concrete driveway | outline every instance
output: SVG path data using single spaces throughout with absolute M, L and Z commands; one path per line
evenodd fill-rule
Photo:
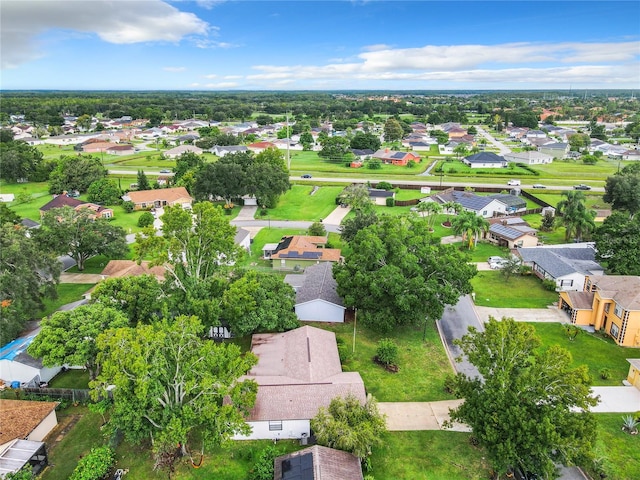
M 450 420 L 449 411 L 456 408 L 461 404 L 463 400 L 446 400 L 448 401 L 426 402 L 379 402 L 378 406 L 380 413 L 386 414 L 387 430 L 392 431 L 442 430 L 450 430 L 454 431 L 467 432 L 471 431 L 469 427 L 463 424 L 456 423 L 450 428 L 443 428 L 444 422 Z
M 555 305 L 544 309 L 508 308 L 500 308 L 477 306 L 475 308 L 481 322 L 487 322 L 490 316 L 499 320 L 504 317 L 513 318 L 517 321 L 530 322 L 546 322 L 567 323 L 569 320 L 566 314 L 559 309 Z

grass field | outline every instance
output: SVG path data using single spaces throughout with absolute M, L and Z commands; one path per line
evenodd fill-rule
M 544 290 L 541 280 L 534 276 L 525 276 L 513 275 L 507 281 L 500 271 L 480 271 L 471 281 L 475 294 L 475 305 L 502 308 L 545 308 L 549 305 L 556 303 L 558 299 L 558 293 Z
M 49 388 L 83 389 L 89 389 L 89 375 L 87 371 L 79 369 L 71 369 L 57 374 L 49 383 Z
M 312 196 L 313 187 L 307 186 L 294 185 L 291 189 L 281 196 L 276 207 L 268 210 L 268 217 L 273 220 L 288 220 L 317 221 L 329 215 L 336 207 L 335 198 L 342 192 L 343 187 L 320 186 Z
M 41 318 L 50 315 L 63 305 L 77 301 L 82 299 L 82 295 L 93 287 L 93 284 L 80 284 L 60 283 L 57 287 L 58 296 L 55 300 L 47 299 L 44 302 L 45 307 L 40 314 Z
M 501 256 L 506 258 L 509 254 L 509 249 L 505 247 L 500 247 L 491 243 L 481 241 L 476 244 L 475 248 L 470 251 L 466 248 L 467 244 L 459 242 L 453 244 L 466 253 L 470 254 L 472 262 L 486 262 L 490 256 Z
M 596 444 L 596 458 L 601 459 L 604 471 L 610 479 L 620 479 L 631 480 L 640 478 L 640 444 L 640 436 L 627 434 L 621 430 L 622 422 L 622 415 L 615 413 L 595 414 L 598 424 L 598 438 Z M 596 473 L 587 469 L 594 479 L 599 477 Z
M 541 339 L 544 346 L 557 344 L 570 351 L 573 357 L 573 365 L 587 365 L 594 385 L 622 386 L 622 380 L 626 378 L 629 370 L 629 364 L 626 359 L 634 355 L 630 349 L 617 346 L 612 339 L 585 332 L 580 333 L 573 341 L 569 341 L 561 324 L 557 323 L 530 323 L 535 327 L 537 334 Z M 608 368 L 611 373 L 610 379 L 602 379 L 598 372 L 603 368 Z

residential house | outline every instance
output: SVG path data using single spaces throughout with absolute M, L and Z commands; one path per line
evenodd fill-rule
M 585 326 L 591 326 L 596 330 L 601 330 L 611 336 L 618 345 L 629 347 L 640 347 L 640 277 L 636 276 L 602 275 L 590 275 L 585 278 L 582 291 L 560 292 L 559 307 L 568 313 L 572 323 Z
M 260 153 L 269 148 L 277 148 L 275 144 L 271 142 L 266 141 L 263 141 L 259 142 L 253 143 L 247 146 L 248 149 L 256 154 Z
M 48 461 L 45 444 L 42 442 L 57 424 L 56 408 L 59 402 L 48 402 L 4 399 L 0 399 L 0 418 L 2 418 L 2 427 L 0 431 L 0 478 L 4 478 L 7 474 L 18 472 L 27 465 L 31 465 L 31 472 L 34 478 L 46 467 Z
M 357 161 L 359 161 L 361 166 L 363 161 L 368 159 L 375 153 L 373 150 L 369 149 L 350 149 L 351 153 L 356 157 Z
M 388 198 L 395 199 L 395 192 L 386 190 L 380 189 L 369 188 L 369 197 L 376 205 L 380 205 L 385 206 Z
M 167 206 L 179 205 L 183 208 L 191 208 L 193 199 L 189 194 L 185 187 L 175 187 L 163 189 L 132 191 L 122 197 L 123 201 L 130 201 L 134 203 L 136 210 L 155 208 L 160 208 Z
M 507 206 L 499 200 L 485 196 L 479 196 L 472 192 L 456 191 L 452 187 L 430 196 L 422 199 L 419 201 L 432 201 L 442 205 L 448 202 L 460 203 L 465 211 L 470 211 L 485 218 L 489 218 L 499 215 L 503 215 L 507 213 Z
M 529 129 L 525 127 L 507 127 L 506 132 L 509 136 L 511 138 L 519 139 L 525 136 Z
M 345 310 L 343 299 L 337 294 L 337 283 L 333 277 L 332 270 L 332 263 L 324 262 L 306 268 L 304 274 L 287 274 L 284 281 L 292 286 L 296 292 L 295 312 L 300 321 L 344 322 Z
M 519 139 L 523 145 L 528 145 L 534 147 L 538 149 L 543 146 L 550 144 L 556 143 L 556 141 L 548 137 L 544 138 L 523 138 Z
M 135 150 L 133 144 L 118 144 L 120 145 L 111 144 L 104 152 L 110 155 L 118 155 L 120 156 L 133 154 Z
M 150 140 L 157 139 L 157 138 L 165 136 L 165 134 L 162 129 L 161 129 L 157 127 L 153 127 L 148 129 L 147 129 L 140 132 L 139 137 L 145 140 Z
M 14 382 L 27 385 L 38 386 L 40 382 L 48 382 L 60 371 L 62 367 L 44 367 L 41 360 L 34 358 L 26 352 L 27 347 L 29 346 L 39 331 L 38 329 L 26 335 L 12 341 L 0 348 L 0 380 L 10 385 Z
M 406 152 L 394 151 L 387 148 L 376 151 L 370 158 L 376 158 L 380 159 L 383 163 L 401 166 L 406 166 L 409 161 L 412 161 L 416 163 L 420 162 L 421 158 L 414 153 L 410 152 Z
M 250 235 L 250 231 L 242 228 L 237 228 L 236 234 L 234 238 L 235 243 L 248 252 L 250 251 L 251 239 Z
M 72 208 L 77 211 L 84 208 L 87 208 L 93 211 L 93 218 L 113 218 L 114 214 L 113 209 L 88 202 L 83 201 L 76 198 L 69 197 L 66 193 L 54 196 L 54 197 L 51 201 L 44 205 L 39 209 L 41 217 L 48 211 L 55 208 L 61 208 L 66 206 Z
M 529 139 L 532 138 L 547 138 L 547 136 L 546 132 L 539 130 L 530 130 L 525 133 L 525 137 Z
M 525 265 L 531 266 L 535 275 L 542 279 L 548 279 L 556 282 L 556 289 L 560 291 L 570 290 L 577 291 L 582 289 L 587 276 L 604 274 L 604 268 L 595 261 L 595 251 L 593 244 L 587 243 L 581 244 L 570 244 L 546 246 L 540 246 L 529 248 L 519 248 L 518 253 Z
M 234 146 L 215 146 L 211 149 L 211 153 L 221 158 L 228 154 L 235 153 L 240 153 L 247 152 L 248 148 L 243 145 L 236 145 Z
M 449 139 L 453 140 L 467 135 L 467 130 L 457 127 L 453 127 L 445 131 L 449 134 Z
M 498 155 L 492 152 L 481 152 L 468 156 L 462 159 L 463 163 L 467 165 L 472 168 L 502 168 L 507 166 L 507 162 L 504 157 Z
M 527 207 L 526 201 L 521 196 L 509 194 L 492 194 L 487 197 L 497 200 L 505 205 L 505 212 L 508 214 L 512 214 L 526 211 Z
M 19 138 L 19 141 L 20 140 L 26 143 L 31 146 L 41 145 L 45 143 L 43 139 L 38 138 L 30 136 L 26 136 L 28 137 Z M 18 138 L 13 138 L 17 140 Z
M 302 271 L 308 266 L 323 262 L 337 262 L 341 261 L 341 249 L 325 248 L 327 241 L 327 237 L 315 236 L 295 236 L 286 236 L 273 248 L 274 244 L 268 244 L 263 247 L 264 259 L 272 259 L 272 266 L 274 270 L 285 270 Z
M 102 278 L 116 278 L 126 276 L 130 276 L 151 275 L 156 277 L 160 281 L 164 281 L 166 271 L 164 266 L 155 266 L 151 267 L 149 261 L 142 261 L 139 263 L 132 260 L 110 260 L 101 272 Z
M 622 159 L 625 160 L 631 160 L 640 161 L 640 150 L 626 150 L 622 155 Z
M 567 143 L 548 143 L 538 147 L 538 151 L 541 153 L 552 156 L 552 158 L 561 159 L 565 159 L 570 149 L 570 145 Z
M 510 249 L 526 247 L 533 247 L 538 245 L 537 230 L 529 226 L 527 222 L 519 217 L 501 217 L 489 219 L 490 226 L 489 230 L 485 237 L 489 241 L 498 245 L 506 247 Z
M 10 203 L 14 201 L 15 199 L 15 194 L 11 193 L 7 193 L 9 194 L 0 194 L 0 202 L 6 203 Z
M 629 358 L 626 360 L 630 363 L 629 372 L 627 378 L 627 382 L 631 385 L 635 386 L 635 387 L 640 389 L 640 358 Z
M 69 145 L 75 145 L 83 142 L 89 138 L 91 138 L 98 135 L 86 135 L 73 134 L 69 135 L 65 135 L 51 136 L 44 140 L 46 144 L 50 144 L 62 146 Z
M 274 461 L 274 480 L 363 480 L 363 474 L 360 460 L 351 453 L 318 445 L 309 447 L 286 455 L 276 457 Z
M 186 153 L 193 153 L 197 155 L 201 155 L 204 151 L 202 149 L 194 145 L 181 145 L 165 151 L 163 154 L 166 158 L 177 158 Z
M 528 165 L 547 164 L 553 162 L 553 156 L 537 151 L 524 151 L 522 152 L 511 152 L 504 155 L 504 157 L 508 162 L 521 163 Z
M 364 384 L 358 372 L 342 372 L 335 334 L 329 331 L 308 326 L 304 326 L 284 333 L 262 334 L 253 334 L 251 350 L 258 358 L 258 362 L 247 375 L 240 378 L 254 380 L 258 385 L 256 400 L 253 408 L 246 419 L 252 431 L 247 435 L 236 435 L 233 439 L 293 439 L 308 438 L 310 434 L 310 420 L 317 414 L 320 407 L 328 407 L 333 398 L 354 395 L 363 405 L 366 400 Z
M 156 180 L 156 183 L 161 186 L 169 185 L 173 178 L 173 176 L 169 175 L 159 175 Z
M 83 153 L 102 153 L 106 152 L 110 148 L 118 146 L 111 142 L 104 142 L 99 141 L 95 142 L 86 142 L 81 146 Z

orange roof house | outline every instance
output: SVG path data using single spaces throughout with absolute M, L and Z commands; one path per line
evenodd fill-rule
M 294 235 L 294 236 L 284 236 L 278 244 L 266 244 L 263 250 L 265 258 L 272 260 L 272 268 L 278 270 L 292 270 L 296 271 L 303 270 L 308 266 L 323 262 L 339 262 L 341 259 L 341 249 L 324 248 L 327 241 L 327 237 L 317 236 L 304 236 Z
M 76 198 L 69 197 L 66 193 L 55 196 L 52 200 L 39 209 L 41 217 L 48 211 L 55 208 L 61 208 L 67 206 L 77 211 L 83 208 L 87 208 L 93 211 L 95 215 L 93 218 L 113 218 L 114 214 L 112 209 L 88 202 L 83 201 Z
M 122 197 L 126 201 L 130 201 L 134 203 L 136 210 L 142 209 L 159 208 L 166 206 L 180 205 L 184 208 L 190 208 L 194 199 L 189 194 L 185 187 L 175 187 L 173 188 L 136 191 L 132 191 Z
M 420 162 L 421 157 L 411 152 L 406 152 L 394 151 L 387 148 L 376 151 L 370 158 L 376 158 L 380 159 L 383 163 L 401 166 L 406 166 L 410 160 L 416 163 Z

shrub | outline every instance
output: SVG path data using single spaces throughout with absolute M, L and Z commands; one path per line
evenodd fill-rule
M 398 353 L 398 346 L 393 340 L 388 338 L 384 338 L 379 341 L 377 345 L 376 354 L 377 360 L 381 363 L 385 365 L 397 365 Z
M 321 222 L 315 222 L 311 224 L 307 231 L 307 234 L 311 236 L 325 236 L 326 234 L 326 230 L 324 226 Z
M 545 289 L 549 291 L 556 291 L 556 283 L 554 280 L 550 279 L 546 279 L 542 281 L 542 284 Z
M 137 223 L 138 227 L 144 228 L 153 225 L 155 219 L 152 213 L 147 211 L 144 211 L 140 216 Z
M 377 183 L 376 188 L 381 189 L 388 191 L 389 191 L 393 190 L 393 186 L 388 182 L 384 181 Z
M 134 211 L 135 207 L 135 205 L 133 202 L 129 201 L 126 201 L 122 203 L 122 205 L 126 213 L 130 213 Z
M 626 415 L 622 417 L 623 423 L 622 430 L 628 433 L 633 435 L 638 434 L 638 426 L 640 423 L 634 419 L 633 415 Z
M 258 453 L 256 461 L 253 467 L 250 471 L 248 477 L 249 480 L 272 480 L 274 475 L 274 460 L 279 454 L 278 449 L 273 445 L 269 445 Z
M 386 198 L 386 206 L 389 207 L 394 207 L 395 205 L 395 199 L 391 197 L 387 197 L 389 198 Z
M 343 364 L 350 360 L 352 357 L 352 349 L 345 342 L 342 338 L 339 337 L 336 339 L 340 362 Z
M 603 367 L 605 368 L 600 369 L 599 372 L 600 377 L 605 380 L 610 378 L 611 376 L 611 372 L 609 368 Z
M 107 446 L 103 446 L 101 447 L 93 448 L 89 454 L 80 460 L 69 480 L 99 480 L 105 477 L 115 462 L 115 458 L 113 450 Z
M 378 170 L 382 168 L 382 163 L 380 159 L 376 158 L 371 158 L 366 164 L 367 168 L 370 169 L 374 170 Z

